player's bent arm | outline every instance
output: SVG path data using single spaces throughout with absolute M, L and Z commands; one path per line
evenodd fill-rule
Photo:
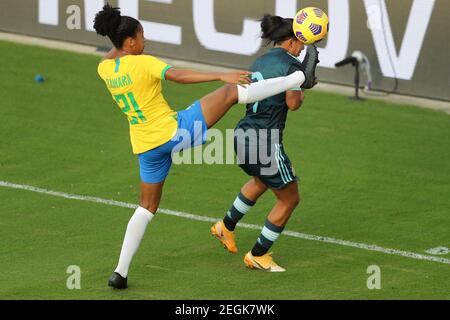
M 245 71 L 238 71 L 226 73 L 206 72 L 201 72 L 190 70 L 183 70 L 171 68 L 165 73 L 165 79 L 168 80 L 183 84 L 190 84 L 206 82 L 217 81 L 222 81 L 226 83 L 235 84 L 247 84 L 251 83 L 249 76 L 252 73 Z
M 288 107 L 291 111 L 295 111 L 299 109 L 302 105 L 304 100 L 304 91 L 298 91 L 290 90 L 286 92 L 286 103 Z

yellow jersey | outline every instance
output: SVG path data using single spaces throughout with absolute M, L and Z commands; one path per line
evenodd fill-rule
M 98 67 L 98 73 L 105 83 L 114 100 L 122 111 L 128 118 L 130 130 L 130 135 L 133 153 L 139 154 L 155 148 L 165 143 L 175 136 L 178 127 L 176 117 L 176 112 L 171 109 L 162 94 L 161 80 L 165 79 L 165 74 L 171 67 L 157 58 L 147 55 L 128 55 L 120 58 L 103 60 Z

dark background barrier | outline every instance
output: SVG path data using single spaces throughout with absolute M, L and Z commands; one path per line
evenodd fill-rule
M 373 88 L 377 90 L 390 91 L 397 85 L 398 93 L 450 101 L 450 62 L 449 23 L 450 2 L 446 0 L 328 0 L 306 1 L 284 0 L 111 0 L 110 4 L 122 7 L 122 13 L 139 18 L 144 26 L 147 40 L 146 52 L 155 55 L 246 69 L 253 59 L 267 50 L 259 39 L 259 20 L 265 12 L 292 17 L 298 9 L 308 6 L 317 6 L 327 11 L 330 17 L 330 35 L 318 45 L 321 51 L 320 80 L 334 83 L 353 84 L 353 69 L 349 66 L 335 69 L 334 64 L 358 50 L 366 54 L 370 60 L 373 80 Z M 0 5 L 0 30 L 48 38 L 99 46 L 110 46 L 109 41 L 96 35 L 92 28 L 92 22 L 95 14 L 103 4 L 103 0 L 1 0 Z

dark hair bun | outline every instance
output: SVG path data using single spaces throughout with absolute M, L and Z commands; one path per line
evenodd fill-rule
M 111 5 L 107 4 L 103 6 L 103 10 L 97 13 L 95 17 L 94 24 L 94 28 L 99 35 L 106 36 L 111 36 L 115 33 L 119 26 L 121 22 L 121 13 L 119 8 L 113 8 Z
M 261 38 L 266 40 L 266 45 L 272 42 L 275 44 L 281 44 L 282 42 L 295 37 L 293 30 L 293 19 L 285 18 L 278 16 L 274 16 L 269 14 L 265 14 L 261 21 L 261 29 L 262 33 Z
M 261 21 L 262 39 L 266 39 L 272 41 L 273 34 L 277 32 L 283 25 L 284 20 L 282 17 L 278 16 L 274 16 L 269 14 L 265 14 Z

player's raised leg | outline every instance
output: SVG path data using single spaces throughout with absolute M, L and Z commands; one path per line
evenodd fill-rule
M 268 189 L 257 177 L 254 177 L 244 185 L 232 205 L 230 209 L 226 214 L 224 218 L 216 223 L 211 228 L 211 232 L 222 244 L 230 253 L 237 253 L 238 251 L 235 241 L 235 237 L 234 232 L 236 225 L 254 205 L 259 197 Z
M 226 85 L 202 98 L 200 101 L 202 107 L 202 111 L 208 128 L 212 127 L 216 123 L 225 115 L 234 104 L 239 103 L 252 103 L 269 97 L 288 90 L 294 87 L 299 87 L 305 80 L 304 74 L 301 70 L 286 77 L 275 78 L 253 83 L 244 87 L 236 85 Z
M 318 57 L 318 51 L 316 47 L 312 45 L 307 48 L 307 52 L 303 64 L 306 71 L 297 71 L 285 77 L 274 78 L 260 81 L 247 85 L 242 86 L 236 85 L 226 85 L 202 98 L 200 101 L 204 118 L 208 128 L 212 127 L 215 123 L 221 119 L 234 104 L 239 103 L 247 104 L 257 102 L 293 88 L 300 87 L 305 89 L 309 89 L 315 86 L 316 82 L 315 70 L 319 62 Z

